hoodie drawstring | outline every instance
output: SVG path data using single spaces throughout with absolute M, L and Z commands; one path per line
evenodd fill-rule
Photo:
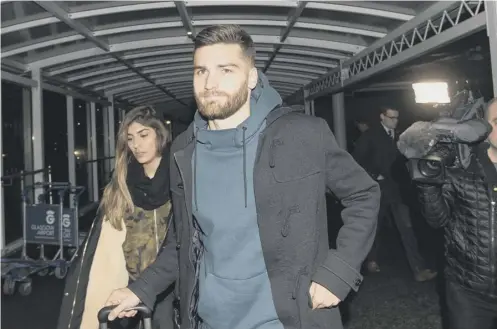
M 242 127 L 243 135 L 243 166 L 244 186 L 244 194 L 245 204 L 245 208 L 247 208 L 247 183 L 246 164 L 246 142 L 245 138 L 247 127 L 243 126 L 245 127 Z
M 194 169 L 193 178 L 194 192 L 193 190 L 194 196 L 194 200 L 196 211 L 198 211 L 197 192 L 197 142 L 196 140 L 199 129 L 197 126 L 196 130 L 196 134 L 195 132 L 193 143 L 194 141 Z

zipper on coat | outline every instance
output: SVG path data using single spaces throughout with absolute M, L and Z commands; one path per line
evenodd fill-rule
M 88 237 L 86 242 L 83 248 L 83 251 L 81 255 L 80 269 L 78 275 L 76 283 L 76 287 L 74 293 L 73 303 L 72 304 L 70 316 L 68 324 L 68 329 L 72 328 L 71 327 L 72 319 L 74 314 L 74 310 L 76 302 L 79 285 L 81 276 L 83 261 L 84 263 L 84 257 L 86 253 L 89 242 L 94 229 L 95 224 L 98 219 L 95 219 L 88 233 Z
M 493 278 L 497 275 L 496 270 L 496 261 L 497 263 L 496 255 L 497 251 L 495 243 L 495 238 L 496 232 L 495 227 L 496 223 L 496 215 L 495 217 L 496 209 L 496 202 L 493 197 L 493 194 L 491 194 L 491 207 L 490 230 L 490 260 L 491 278 Z M 495 289 L 495 284 L 493 279 L 491 279 L 490 282 L 492 293 Z

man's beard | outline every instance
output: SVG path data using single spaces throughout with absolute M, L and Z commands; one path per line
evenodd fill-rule
M 232 95 L 219 91 L 207 91 L 195 96 L 199 113 L 207 120 L 223 120 L 229 118 L 234 114 L 246 103 L 248 96 L 247 87 L 248 89 L 248 82 L 246 82 Z M 213 100 L 206 99 L 207 96 L 222 96 Z

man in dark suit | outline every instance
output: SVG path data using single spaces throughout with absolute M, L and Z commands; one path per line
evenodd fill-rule
M 399 112 L 391 107 L 382 107 L 380 113 L 380 122 L 363 133 L 358 140 L 353 154 L 357 162 L 369 173 L 371 177 L 379 182 L 381 190 L 381 203 L 378 218 L 378 232 L 386 216 L 390 215 L 397 228 L 406 252 L 406 256 L 416 281 L 425 281 L 433 279 L 437 273 L 425 268 L 425 262 L 418 250 L 418 244 L 412 226 L 409 208 L 405 203 L 410 184 L 409 177 L 405 164 L 405 159 L 398 150 L 396 144 L 398 136 L 396 129 L 398 124 Z M 377 234 L 373 247 L 367 259 L 367 267 L 370 272 L 379 272 L 378 257 L 379 235 Z

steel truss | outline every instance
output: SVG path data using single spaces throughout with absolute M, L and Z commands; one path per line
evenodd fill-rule
M 472 33 L 485 28 L 486 21 L 484 0 L 472 1 L 444 1 L 434 4 L 424 12 L 417 16 L 349 60 L 343 61 L 339 68 L 333 70 L 322 77 L 302 88 L 309 91 L 307 99 L 311 99 L 328 94 L 337 92 L 346 87 L 379 73 L 395 67 L 414 58 Z M 298 91 L 285 100 L 289 103 L 298 103 L 303 101 L 303 91 Z

